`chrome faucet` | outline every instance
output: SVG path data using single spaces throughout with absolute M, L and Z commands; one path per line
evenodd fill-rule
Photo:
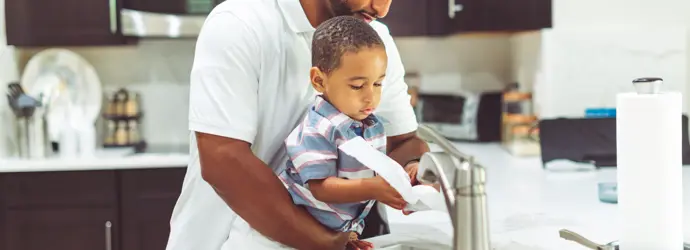
M 475 163 L 473 158 L 460 152 L 446 139 L 433 129 L 424 125 L 420 125 L 416 134 L 423 140 L 436 144 L 442 148 L 444 152 L 429 152 L 424 154 L 420 160 L 417 178 L 422 184 L 432 184 L 439 183 L 441 187 L 452 223 L 454 232 L 453 241 L 453 250 L 491 250 L 490 241 L 486 200 L 485 183 L 486 179 L 485 168 Z

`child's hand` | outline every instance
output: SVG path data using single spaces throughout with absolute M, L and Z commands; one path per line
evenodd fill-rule
M 350 241 L 348 244 L 346 249 L 351 250 L 369 250 L 374 249 L 374 247 L 372 243 L 365 241 L 360 240 L 356 240 L 354 241 Z
M 365 241 L 359 240 L 358 237 L 357 233 L 351 231 L 350 236 L 350 240 L 347 245 L 346 249 L 349 250 L 369 250 L 374 249 L 374 247 L 372 243 Z
M 386 181 L 380 176 L 372 177 L 373 184 L 372 189 L 374 195 L 374 199 L 391 207 L 398 210 L 402 210 L 408 204 L 397 191 Z

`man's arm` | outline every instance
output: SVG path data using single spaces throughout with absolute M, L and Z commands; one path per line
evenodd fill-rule
M 347 238 L 343 236 L 337 239 L 338 235 L 329 231 L 303 209 L 295 206 L 286 189 L 270 168 L 253 154 L 248 143 L 243 141 L 198 132 L 196 133 L 202 169 L 202 176 L 234 211 L 249 223 L 254 229 L 272 239 L 297 249 L 339 249 L 333 247 L 338 246 L 344 247 Z
M 418 159 L 425 153 L 430 151 L 427 143 L 423 140 L 416 136 L 416 130 L 415 132 L 405 133 L 405 134 L 389 137 L 387 139 L 387 150 L 389 157 L 390 157 L 397 162 L 402 165 L 410 162 L 411 160 Z
M 412 132 L 401 135 L 388 137 L 387 143 L 387 151 L 389 156 L 397 162 L 402 165 L 410 177 L 413 185 L 420 184 L 417 180 L 418 162 L 414 161 L 420 158 L 425 153 L 430 151 L 427 142 L 416 136 L 416 132 Z
M 253 20 L 242 20 L 227 11 L 209 16 L 197 40 L 194 65 L 191 73 L 189 123 L 190 130 L 195 131 L 203 179 L 210 184 L 224 201 L 253 228 L 270 238 L 297 249 L 343 249 L 347 240 L 347 235 L 341 236 L 325 228 L 302 209 L 294 205 L 284 186 L 270 168 L 253 154 L 250 148 L 256 135 L 258 126 L 258 103 L 265 100 L 258 99 L 259 74 L 262 52 L 259 34 L 245 24 Z

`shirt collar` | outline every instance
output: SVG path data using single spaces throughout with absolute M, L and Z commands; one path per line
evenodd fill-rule
M 316 30 L 310 23 L 299 1 L 300 0 L 277 0 L 281 11 L 289 26 L 294 33 L 312 32 Z
M 346 127 L 370 127 L 376 125 L 379 121 L 377 117 L 373 114 L 370 115 L 362 121 L 358 121 L 351 118 L 345 114 L 341 112 L 331 104 L 327 101 L 320 95 L 317 95 L 315 99 L 313 107 L 314 111 L 327 119 L 332 122 L 335 126 L 339 128 Z

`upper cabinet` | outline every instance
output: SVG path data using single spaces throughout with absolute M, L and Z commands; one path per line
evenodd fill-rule
M 504 31 L 508 32 L 534 30 L 552 27 L 552 0 L 425 0 L 394 0 L 388 15 L 380 21 L 388 25 L 392 36 L 439 36 L 457 33 L 474 32 Z
M 5 0 L 6 28 L 8 44 L 18 46 L 79 46 L 112 45 L 128 44 L 140 37 L 196 37 L 208 13 L 223 0 L 64 0 L 56 1 L 34 0 Z
M 125 44 L 126 40 L 120 31 L 119 16 L 119 10 L 122 5 L 122 0 L 62 0 L 56 1 L 34 0 L 5 0 L 5 10 L 7 41 L 8 45 L 25 46 L 72 46 Z
M 207 14 L 223 0 L 62 0 L 58 1 L 36 0 L 5 0 L 6 26 L 8 44 L 18 46 L 84 46 L 125 44 L 143 37 L 184 38 L 194 39 L 198 34 Z M 389 15 L 380 21 L 387 24 L 393 36 L 440 36 L 465 32 L 534 30 L 551 27 L 551 0 L 393 0 Z

